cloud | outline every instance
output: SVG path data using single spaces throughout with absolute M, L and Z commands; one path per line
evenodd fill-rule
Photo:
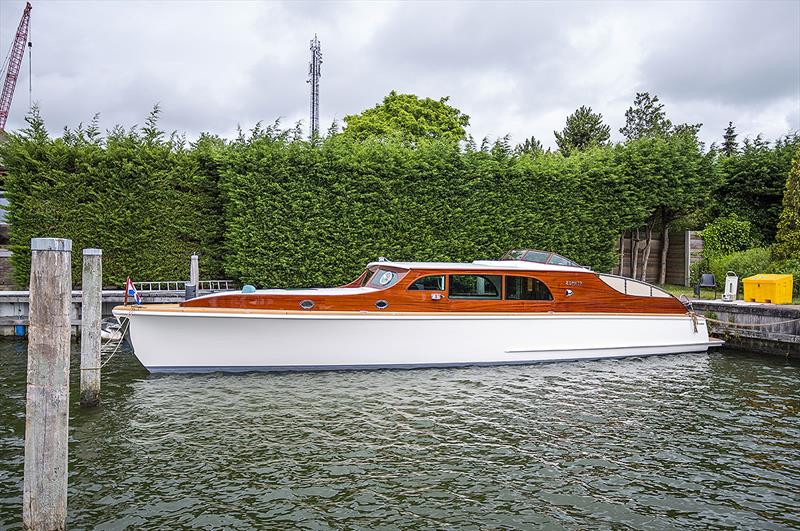
M 334 119 L 374 106 L 392 89 L 436 98 L 446 96 L 471 118 L 471 133 L 477 138 L 511 133 L 515 142 L 532 135 L 554 147 L 553 131 L 563 127 L 566 116 L 584 104 L 603 114 L 617 141 L 626 110 L 638 90 L 659 94 L 674 122 L 705 123 L 700 135 L 708 143 L 718 141 L 729 120 L 737 124 L 740 134 L 773 138 L 800 128 L 800 2 L 563 2 L 464 2 L 285 2 L 73 2 L 38 0 L 33 9 L 33 92 L 52 131 L 87 120 L 100 111 L 102 126 L 141 124 L 154 103 L 161 102 L 164 129 L 186 131 L 191 139 L 204 130 L 232 137 L 237 127 L 282 117 L 287 125 L 307 118 L 309 103 L 307 76 L 310 40 L 316 32 L 322 43 L 321 115 L 323 129 Z M 5 57 L 25 2 L 13 0 L 0 2 L 0 53 Z M 26 56 L 8 126 L 11 130 L 21 126 L 28 105 Z

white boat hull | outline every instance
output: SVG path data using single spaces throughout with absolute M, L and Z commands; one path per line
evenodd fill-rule
M 396 368 L 478 365 L 518 364 L 706 351 L 711 346 L 705 320 L 684 315 L 600 314 L 419 314 L 292 312 L 175 312 L 114 310 L 116 316 L 130 319 L 130 338 L 138 359 L 150 372 L 179 372 Z

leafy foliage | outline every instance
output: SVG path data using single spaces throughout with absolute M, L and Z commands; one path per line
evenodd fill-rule
M 619 147 L 621 170 L 639 185 L 632 191 L 632 205 L 638 209 L 636 219 L 645 220 L 661 217 L 662 222 L 668 223 L 681 215 L 685 215 L 697 209 L 707 201 L 713 189 L 714 175 L 709 158 L 703 154 L 695 135 L 687 131 L 666 136 L 651 136 L 632 141 Z
M 738 276 L 741 279 L 761 273 L 767 272 L 772 264 L 772 258 L 769 248 L 758 247 L 722 256 L 713 257 L 709 261 L 711 271 L 715 276 L 717 283 L 721 288 L 724 284 L 724 281 L 727 271 L 734 271 Z
M 533 136 L 529 137 L 523 143 L 519 144 L 515 147 L 514 153 L 520 155 L 524 154 L 533 157 L 543 154 L 545 151 L 543 147 L 541 142 Z
M 727 255 L 747 249 L 752 243 L 751 230 L 751 225 L 749 221 L 740 219 L 734 214 L 719 218 L 707 226 L 702 232 L 704 243 L 703 251 L 704 257 L 709 258 Z
M 564 156 L 568 156 L 575 151 L 583 151 L 589 148 L 607 144 L 610 136 L 610 127 L 604 124 L 602 115 L 598 113 L 593 113 L 591 107 L 582 106 L 571 115 L 567 117 L 565 128 L 560 133 L 556 130 L 554 133 L 558 147 Z
M 635 140 L 647 137 L 657 136 L 665 136 L 672 131 L 672 123 L 666 116 L 663 105 L 659 100 L 658 96 L 651 96 L 648 92 L 636 93 L 633 105 L 625 113 L 626 123 L 620 130 L 627 140 Z
M 604 271 L 612 268 L 616 259 L 614 247 L 619 228 L 625 223 L 626 202 L 621 192 L 633 186 L 615 171 L 615 153 L 610 150 L 591 150 L 567 159 L 553 153 L 534 158 L 500 154 L 501 148 L 463 153 L 451 142 L 425 142 L 414 148 L 402 142 L 370 139 L 360 143 L 340 134 L 314 149 L 303 143 L 288 144 L 258 135 L 234 145 L 230 163 L 222 172 L 222 185 L 226 194 L 227 249 L 226 272 L 244 282 L 269 286 L 306 286 L 348 282 L 367 263 L 382 255 L 397 260 L 467 260 L 498 257 L 512 247 L 538 247 L 556 249 L 581 262 Z M 602 209 L 607 214 L 598 218 L 594 213 Z
M 711 206 L 709 215 L 712 219 L 733 211 L 741 218 L 751 222 L 754 238 L 764 244 L 768 244 L 774 241 L 778 222 L 782 209 L 783 194 L 792 160 L 800 143 L 800 138 L 796 135 L 788 135 L 771 145 L 759 137 L 753 140 L 745 139 L 741 150 L 736 156 L 719 158 L 716 165 L 719 184 L 714 194 L 717 199 Z
M 775 227 L 786 170 L 799 142 L 790 136 L 771 147 L 759 139 L 745 142 L 741 152 L 718 159 L 714 151 L 705 154 L 694 124 L 672 127 L 656 97 L 637 95 L 647 127 L 625 144 L 610 146 L 602 117 L 584 106 L 571 116 L 560 137 L 570 156 L 544 151 L 534 136 L 514 148 L 508 135 L 477 145 L 471 136 L 461 143 L 469 117 L 441 101 L 392 93 L 378 107 L 348 118 L 343 133 L 334 122 L 325 138 L 304 139 L 299 125 L 285 130 L 279 122 L 241 132 L 232 142 L 206 133 L 193 143 L 159 129 L 157 106 L 140 129 L 99 131 L 97 117 L 52 139 L 36 109 L 28 118 L 28 126 L 0 143 L 0 155 L 8 171 L 7 188 L 15 278 L 21 286 L 28 282 L 31 237 L 59 236 L 73 239 L 75 247 L 103 247 L 106 283 L 119 285 L 128 273 L 139 279 L 185 279 L 189 254 L 201 253 L 203 277 L 216 276 L 272 287 L 325 285 L 350 281 L 367 262 L 381 255 L 400 260 L 469 260 L 499 256 L 512 247 L 537 247 L 555 250 L 597 270 L 610 270 L 618 259 L 616 243 L 622 230 L 693 218 L 706 209 L 719 219 L 709 229 L 716 257 L 742 247 L 744 226 L 749 223 L 751 235 L 764 242 Z M 75 283 L 80 281 L 80 253 L 75 253 Z M 719 199 L 708 209 L 714 191 Z
M 429 98 L 421 99 L 411 94 L 399 94 L 393 91 L 380 104 L 359 114 L 345 116 L 346 127 L 343 134 L 359 140 L 363 140 L 374 137 L 381 138 L 397 138 L 409 142 L 415 142 L 426 139 L 457 142 L 465 138 L 465 127 L 469 125 L 469 117 L 454 107 L 447 104 L 448 96 L 437 100 Z
M 5 142 L 0 143 L 0 154 L 8 172 L 5 185 L 10 202 L 11 246 L 15 283 L 27 286 L 30 272 L 30 238 L 43 236 L 73 239 L 73 283 L 80 285 L 82 248 L 97 247 L 104 251 L 104 282 L 108 285 L 120 285 L 128 273 L 140 279 L 181 279 L 187 276 L 189 255 L 194 252 L 202 253 L 204 269 L 210 274 L 220 273 L 219 219 L 215 217 L 214 181 L 203 173 L 197 157 L 201 151 L 187 149 L 182 140 L 174 135 L 168 138 L 156 126 L 159 111 L 156 107 L 141 130 L 116 128 L 102 138 L 96 128 L 96 120 L 86 129 L 66 130 L 62 138 L 51 139 L 36 108 L 27 119 L 28 126 L 19 132 L 8 134 Z
M 783 199 L 783 208 L 778 226 L 774 253 L 781 258 L 791 258 L 800 259 L 800 145 L 798 145 L 786 183 Z

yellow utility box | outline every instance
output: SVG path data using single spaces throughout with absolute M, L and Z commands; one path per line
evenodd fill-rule
M 743 279 L 744 289 L 744 300 L 751 302 L 763 302 L 777 304 L 792 304 L 793 276 L 788 274 L 759 274 Z

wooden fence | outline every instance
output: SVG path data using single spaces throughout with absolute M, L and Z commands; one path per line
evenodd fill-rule
M 700 260 L 703 247 L 703 241 L 698 231 L 685 231 L 681 232 L 670 232 L 667 264 L 666 283 L 689 286 L 689 277 L 692 264 Z M 661 234 L 654 233 L 652 241 L 646 276 L 646 281 L 654 283 L 658 281 L 660 274 L 662 241 Z M 631 277 L 632 256 L 631 249 L 631 232 L 626 232 L 625 237 L 621 239 L 623 247 L 621 267 L 615 268 L 613 272 L 622 276 Z M 643 239 L 640 243 L 637 278 L 641 277 Z M 640 231 L 642 239 L 645 231 Z M 616 250 L 619 254 L 619 242 Z

